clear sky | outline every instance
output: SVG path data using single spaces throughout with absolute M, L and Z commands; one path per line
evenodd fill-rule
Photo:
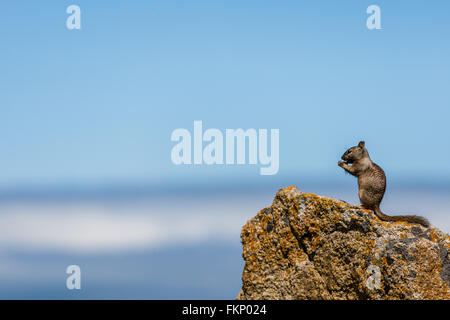
M 177 167 L 170 162 L 171 134 L 176 127 L 192 130 L 194 120 L 202 120 L 205 128 L 276 128 L 280 130 L 280 175 L 307 173 L 312 176 L 343 175 L 336 163 L 346 148 L 364 139 L 373 159 L 393 176 L 432 177 L 437 180 L 450 180 L 450 127 L 450 1 L 205 1 L 83 1 L 15 1 L 0 2 L 0 186 L 14 186 L 143 181 L 163 183 L 180 179 L 189 185 L 201 176 L 219 182 L 227 177 L 259 179 L 259 166 L 227 167 L 221 166 Z M 67 8 L 71 3 L 81 6 L 82 30 L 66 29 Z M 366 8 L 372 4 L 380 5 L 382 30 L 366 29 Z

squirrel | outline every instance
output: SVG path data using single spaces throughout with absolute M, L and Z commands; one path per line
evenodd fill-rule
M 360 141 L 358 145 L 350 148 L 343 154 L 341 160 L 337 164 L 349 173 L 358 178 L 358 185 L 359 189 L 358 194 L 362 206 L 367 209 L 373 210 L 377 217 L 384 221 L 407 221 L 405 222 L 420 224 L 426 227 L 430 226 L 429 221 L 421 216 L 411 215 L 390 216 L 383 213 L 380 209 L 380 204 L 383 198 L 386 188 L 386 177 L 383 169 L 373 162 L 372 161 L 366 148 L 365 148 L 365 141 Z

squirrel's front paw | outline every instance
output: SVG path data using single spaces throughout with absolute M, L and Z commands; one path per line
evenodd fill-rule
M 338 166 L 342 167 L 346 164 L 345 163 L 344 161 L 338 161 Z

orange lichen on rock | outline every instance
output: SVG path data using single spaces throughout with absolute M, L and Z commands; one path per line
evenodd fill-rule
M 401 222 L 382 222 L 369 210 L 337 200 L 299 191 L 294 185 L 278 191 L 271 206 L 262 210 L 243 227 L 241 235 L 245 264 L 242 276 L 242 287 L 237 299 L 450 299 L 450 238 L 435 228 L 427 228 L 417 225 Z

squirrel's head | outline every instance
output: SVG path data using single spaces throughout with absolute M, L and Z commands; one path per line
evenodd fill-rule
M 358 145 L 350 148 L 342 155 L 341 159 L 347 163 L 347 164 L 356 162 L 357 161 L 367 156 L 368 154 L 367 150 L 365 148 L 365 143 L 364 141 L 360 141 Z

